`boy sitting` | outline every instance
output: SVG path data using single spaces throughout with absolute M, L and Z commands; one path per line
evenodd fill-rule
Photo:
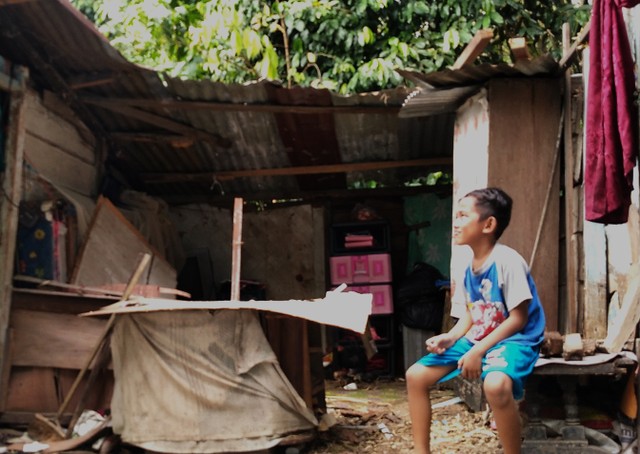
M 449 332 L 434 336 L 426 341 L 427 354 L 408 369 L 406 375 L 409 405 L 415 452 L 422 454 L 430 453 L 431 404 L 429 394 L 430 387 L 460 374 L 467 379 L 482 378 L 484 393 L 494 415 L 500 441 L 505 454 L 519 453 L 521 445 L 521 421 L 516 400 L 523 397 L 525 378 L 531 374 L 539 355 L 539 347 L 543 339 L 545 324 L 544 313 L 526 262 L 516 251 L 497 242 L 508 225 L 511 217 L 512 200 L 505 192 L 497 188 L 473 190 L 460 200 L 456 209 L 453 225 L 454 244 L 470 246 L 474 257 L 464 273 L 463 285 L 454 285 L 451 315 L 459 320 Z

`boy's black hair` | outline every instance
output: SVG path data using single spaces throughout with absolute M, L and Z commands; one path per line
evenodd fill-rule
M 512 210 L 512 200 L 510 196 L 500 188 L 491 187 L 475 190 L 470 192 L 464 197 L 473 197 L 475 200 L 475 206 L 480 215 L 481 220 L 485 220 L 492 215 L 497 221 L 497 226 L 495 230 L 495 240 L 499 239 L 509 224 Z

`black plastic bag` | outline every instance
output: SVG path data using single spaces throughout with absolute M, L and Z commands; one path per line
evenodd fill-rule
M 445 278 L 436 267 L 423 262 L 417 262 L 410 274 L 405 277 L 397 287 L 395 301 L 396 309 L 400 322 L 406 327 L 432 331 L 439 333 L 442 328 L 442 324 L 445 296 L 445 291 L 439 285 Z

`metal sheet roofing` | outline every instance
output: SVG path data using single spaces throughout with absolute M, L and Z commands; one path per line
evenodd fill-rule
M 519 66 L 499 65 L 466 66 L 462 69 L 423 74 L 406 72 L 405 77 L 420 88 L 401 88 L 342 97 L 326 90 L 300 87 L 288 89 L 270 82 L 258 82 L 244 85 L 174 79 L 130 63 L 119 54 L 85 17 L 64 0 L 0 0 L 0 55 L 14 63 L 30 67 L 33 83 L 39 88 L 56 92 L 110 143 L 110 162 L 130 178 L 136 189 L 172 200 L 189 201 L 220 194 L 250 197 L 290 197 L 296 194 L 343 190 L 357 181 L 374 179 L 389 186 L 398 186 L 408 178 L 426 174 L 429 161 L 438 166 L 451 161 L 454 113 L 461 100 L 489 78 L 554 74 L 558 64 L 546 57 Z

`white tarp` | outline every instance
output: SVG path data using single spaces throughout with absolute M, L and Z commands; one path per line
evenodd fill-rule
M 111 342 L 115 385 L 112 403 L 113 429 L 126 442 L 157 452 L 192 453 L 236 452 L 266 449 L 276 445 L 287 434 L 316 428 L 317 420 L 282 372 L 276 357 L 263 333 L 255 311 L 245 310 L 187 310 L 117 315 Z

